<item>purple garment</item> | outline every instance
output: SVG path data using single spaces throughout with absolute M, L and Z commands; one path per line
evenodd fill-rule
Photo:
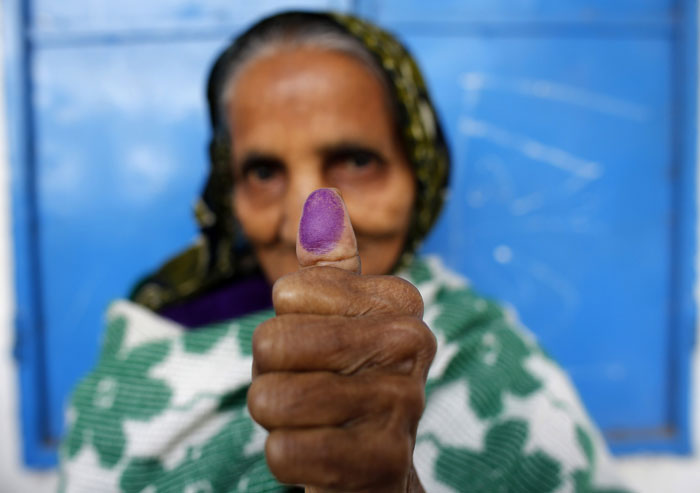
M 262 276 L 256 276 L 233 283 L 203 294 L 191 300 L 186 300 L 180 303 L 162 309 L 159 314 L 164 317 L 189 328 L 194 328 L 239 317 L 246 314 L 272 307 L 272 288 Z

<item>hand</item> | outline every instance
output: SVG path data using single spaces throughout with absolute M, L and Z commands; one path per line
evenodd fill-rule
M 248 406 L 252 417 L 269 431 L 265 452 L 270 471 L 283 483 L 305 485 L 308 491 L 320 489 L 347 491 L 423 491 L 412 463 L 417 425 L 424 407 L 424 388 L 428 370 L 436 349 L 435 337 L 422 321 L 423 304 L 419 293 L 410 283 L 393 276 L 361 276 L 355 236 L 342 200 L 333 190 L 321 189 L 311 194 L 305 205 L 297 241 L 297 254 L 302 270 L 278 280 L 273 289 L 273 301 L 277 316 L 260 325 L 253 337 L 253 381 L 248 394 Z

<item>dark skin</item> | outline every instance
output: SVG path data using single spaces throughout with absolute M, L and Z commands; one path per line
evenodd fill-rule
M 412 462 L 417 425 L 423 410 L 425 379 L 436 348 L 434 337 L 422 320 L 423 302 L 416 288 L 400 278 L 385 275 L 395 263 L 406 236 L 415 195 L 413 175 L 401 151 L 382 85 L 361 63 L 345 55 L 311 49 L 300 49 L 259 58 L 238 73 L 227 109 L 232 129 L 234 172 L 237 177 L 233 206 L 269 280 L 274 283 L 273 300 L 276 316 L 257 327 L 253 341 L 253 381 L 247 398 L 251 416 L 270 432 L 266 445 L 266 458 L 271 471 L 283 483 L 306 485 L 307 491 L 423 491 Z M 341 192 L 346 205 L 343 233 L 332 251 L 319 255 L 305 250 L 296 238 L 303 202 L 314 189 L 333 186 Z

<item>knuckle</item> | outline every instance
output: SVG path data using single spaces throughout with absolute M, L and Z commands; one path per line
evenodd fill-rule
M 268 436 L 265 445 L 265 454 L 268 467 L 274 476 L 282 483 L 290 482 L 290 478 L 291 468 L 289 462 L 290 457 L 289 453 L 291 448 L 289 444 L 290 438 L 285 432 L 279 431 L 273 431 Z
M 347 462 L 343 458 L 344 454 L 349 452 L 352 432 L 346 432 L 341 434 L 323 433 L 316 435 L 314 446 L 320 452 L 324 459 L 319 468 L 320 473 L 316 480 L 316 485 L 325 489 L 340 490 L 343 486 L 347 486 L 348 480 L 346 476 L 346 471 L 343 466 L 347 466 Z
M 409 282 L 401 278 L 394 276 L 379 276 L 380 285 L 376 287 L 394 305 L 393 309 L 422 319 L 424 307 L 422 296 L 416 287 Z
M 406 311 L 418 317 L 422 318 L 424 309 L 424 305 L 422 297 L 416 287 L 408 281 L 398 278 L 401 282 L 401 298 Z
M 262 421 L 264 421 L 265 414 L 265 410 L 267 407 L 268 395 L 266 386 L 263 377 L 258 377 L 250 385 L 247 395 L 247 404 L 250 415 L 255 421 L 262 425 Z
M 273 285 L 272 296 L 274 307 L 278 315 L 320 311 L 321 314 L 328 311 L 328 307 L 336 304 L 340 306 L 347 302 L 347 297 L 352 285 L 360 276 L 335 267 L 323 266 L 315 266 L 306 268 L 282 277 Z M 316 296 L 309 296 L 313 292 Z
M 408 420 L 411 425 L 417 425 L 418 422 L 423 413 L 425 406 L 425 391 L 421 381 L 420 385 L 415 385 L 410 393 L 407 404 L 407 408 L 409 412 Z
M 390 322 L 392 327 L 400 336 L 403 341 L 412 348 L 417 350 L 423 346 L 431 335 L 426 333 L 430 333 L 430 330 L 424 322 L 419 318 L 409 315 L 401 315 L 403 316 L 393 317 Z
M 420 352 L 423 357 L 423 364 L 426 370 L 432 362 L 437 351 L 437 340 L 435 335 L 424 322 L 421 322 L 423 326 L 422 335 L 422 340 L 420 346 L 421 351 Z
M 276 318 L 272 318 L 260 324 L 254 331 L 252 341 L 252 349 L 253 359 L 259 371 L 264 372 L 268 365 L 268 361 L 274 351 L 276 343 L 275 332 Z
M 289 274 L 282 277 L 274 283 L 272 291 L 272 298 L 275 309 L 278 314 L 285 313 L 294 312 L 295 307 L 299 304 L 304 290 L 302 289 L 303 280 L 301 276 L 303 271 Z
M 416 382 L 416 378 L 407 378 L 407 382 L 402 388 L 401 400 L 403 412 L 406 414 L 409 421 L 416 421 L 422 413 L 425 399 L 424 394 L 424 389 L 422 383 Z
M 409 321 L 407 321 L 407 327 L 411 337 L 412 346 L 415 352 L 417 361 L 417 366 L 419 370 L 423 371 L 429 366 L 433 359 L 437 349 L 437 341 L 435 336 L 426 323 L 420 319 L 414 317 Z
M 342 491 L 343 487 L 346 487 L 349 480 L 345 475 L 341 467 L 331 465 L 325 467 L 321 476 L 316 482 L 320 488 L 337 491 Z
M 333 266 L 323 265 L 305 269 L 305 275 L 312 281 L 316 282 L 320 279 L 326 279 L 335 282 L 348 282 L 348 281 L 361 278 L 358 274 L 350 271 Z
M 395 351 L 407 354 L 413 362 L 413 368 L 421 373 L 425 371 L 432 361 L 437 349 L 437 341 L 435 336 L 426 323 L 416 317 L 407 315 L 389 319 L 388 325 L 390 329 L 387 334 L 391 339 L 389 342 Z
M 413 421 L 417 414 L 419 418 L 422 413 L 425 399 L 423 384 L 411 376 L 390 376 L 392 377 L 382 378 L 377 390 L 382 397 L 384 402 L 398 415 L 408 417 L 409 421 Z M 404 418 L 398 420 L 404 422 Z
M 398 435 L 404 435 L 407 430 L 414 429 L 420 419 L 424 409 L 425 403 L 425 395 L 423 383 L 413 376 L 396 376 L 385 380 L 381 388 L 382 400 L 387 413 L 386 417 L 388 425 L 386 429 L 391 430 Z

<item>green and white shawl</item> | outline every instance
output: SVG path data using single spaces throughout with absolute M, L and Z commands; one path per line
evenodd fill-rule
M 251 371 L 251 337 L 256 326 L 273 314 L 267 311 L 190 331 L 130 302 L 119 301 L 110 306 L 103 348 L 98 365 L 76 388 L 68 414 L 69 430 L 61 450 L 61 492 L 191 493 L 285 491 L 268 470 L 264 456 L 265 430 L 252 421 L 245 406 Z M 425 320 L 437 337 L 438 349 L 428 377 L 426 407 L 418 429 L 414 465 L 427 492 L 621 492 L 620 486 L 604 442 L 586 414 L 568 377 L 537 345 L 533 337 L 502 307 L 475 294 L 460 277 L 448 272 L 436 258 L 414 261 L 401 275 L 419 288 L 425 303 Z

